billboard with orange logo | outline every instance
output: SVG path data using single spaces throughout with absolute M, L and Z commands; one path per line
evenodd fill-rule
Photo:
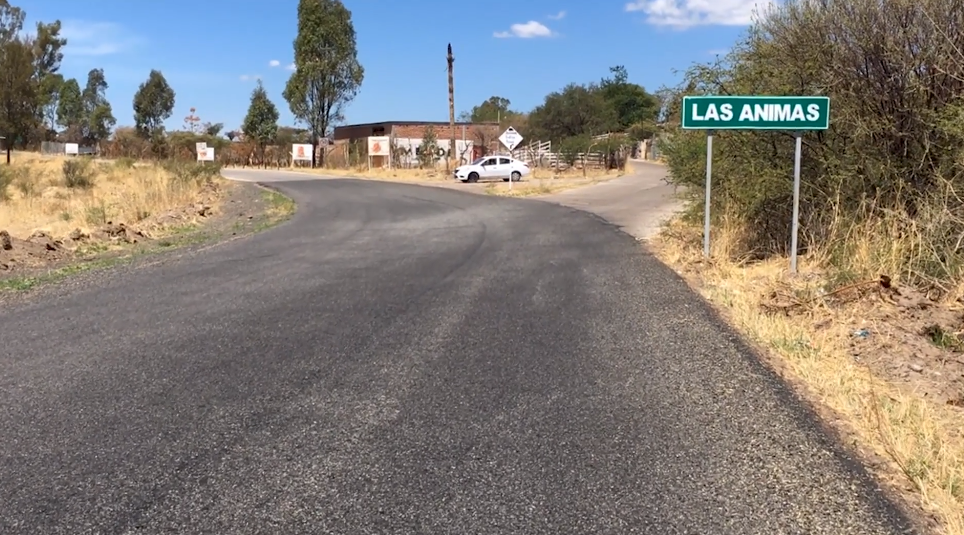
M 293 144 L 292 149 L 292 161 L 312 161 L 312 144 Z
M 368 156 L 390 156 L 390 138 L 387 136 L 372 136 L 367 138 L 368 140 Z

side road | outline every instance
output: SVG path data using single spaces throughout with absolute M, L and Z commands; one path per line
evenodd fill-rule
M 597 184 L 543 196 L 536 198 L 594 213 L 616 225 L 629 234 L 641 240 L 649 239 L 658 233 L 662 224 L 675 214 L 683 206 L 676 198 L 676 189 L 666 181 L 668 175 L 664 165 L 640 161 L 632 161 L 633 173 Z

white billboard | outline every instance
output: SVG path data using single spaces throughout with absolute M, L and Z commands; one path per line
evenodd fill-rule
M 391 151 L 390 144 L 390 138 L 387 136 L 371 136 L 367 138 L 368 140 L 368 156 L 389 156 Z
M 79 155 L 79 144 L 75 143 L 65 143 L 65 154 L 70 155 Z
M 210 148 L 206 148 L 197 152 L 197 161 L 214 161 L 214 147 Z
M 292 161 L 312 161 L 312 144 L 292 144 Z

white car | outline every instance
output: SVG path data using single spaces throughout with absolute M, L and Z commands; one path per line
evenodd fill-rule
M 476 182 L 480 179 L 487 179 L 500 178 L 504 181 L 520 181 L 522 177 L 531 173 L 527 163 L 505 156 L 495 155 L 481 157 L 466 165 L 458 167 L 454 170 L 454 177 L 461 182 Z

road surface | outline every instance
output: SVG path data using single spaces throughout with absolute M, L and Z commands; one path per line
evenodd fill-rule
M 666 181 L 666 166 L 635 159 L 632 164 L 633 173 L 617 178 L 585 187 L 568 190 L 539 197 L 541 199 L 591 212 L 601 216 L 624 231 L 642 240 L 646 240 L 658 233 L 661 224 L 682 207 L 676 198 L 676 188 Z
M 812 417 L 673 273 L 639 248 L 636 240 L 582 211 L 539 201 L 497 198 L 438 188 L 352 180 L 304 180 L 296 174 L 236 172 L 236 176 L 261 176 L 292 195 L 301 206 L 293 220 L 276 229 L 174 261 L 111 275 L 64 292 L 0 308 L 0 534 L 158 533 L 735 534 L 896 534 L 902 519 L 861 472 L 817 428 Z

